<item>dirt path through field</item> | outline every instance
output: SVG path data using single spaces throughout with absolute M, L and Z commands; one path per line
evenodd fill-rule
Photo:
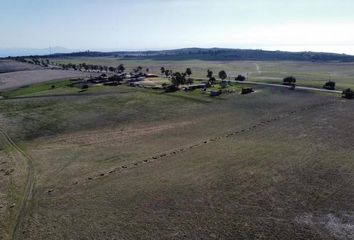
M 183 152 L 196 148 L 201 147 L 201 146 L 232 137 L 237 136 L 246 132 L 253 131 L 259 128 L 272 124 L 277 121 L 282 120 L 297 114 L 319 108 L 326 107 L 339 102 L 335 99 L 329 101 L 318 104 L 314 104 L 297 109 L 290 112 L 286 112 L 270 118 L 261 120 L 257 123 L 245 128 L 241 129 L 236 129 L 222 135 L 203 140 L 198 143 L 167 151 L 155 154 L 155 155 L 146 159 L 137 161 L 133 163 L 128 164 L 119 166 L 114 168 L 109 171 L 94 175 L 80 181 L 81 184 L 86 184 L 95 180 L 99 180 L 112 174 L 121 172 L 123 170 L 134 168 L 142 164 L 152 163 L 156 161 L 171 157 Z M 76 185 L 80 182 L 76 182 L 75 185 Z
M 260 74 L 263 72 L 259 70 L 261 69 L 260 68 L 258 64 L 256 63 L 254 63 L 255 67 L 256 65 L 257 73 Z
M 32 158 L 19 147 L 9 136 L 4 130 L 0 128 L 0 133 L 11 147 L 26 159 L 27 165 L 27 169 L 28 173 L 27 177 L 25 190 L 23 194 L 23 198 L 21 202 L 21 205 L 19 209 L 19 212 L 16 218 L 16 222 L 12 230 L 12 234 L 11 239 L 18 239 L 19 230 L 21 229 L 24 219 L 28 211 L 31 199 L 32 199 L 35 181 L 35 176 Z

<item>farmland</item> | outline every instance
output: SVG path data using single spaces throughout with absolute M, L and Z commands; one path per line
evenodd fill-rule
M 273 83 L 281 83 L 282 79 L 289 75 L 295 76 L 299 85 L 314 87 L 322 87 L 325 82 L 331 79 L 336 82 L 339 89 L 343 89 L 349 87 L 354 88 L 353 78 L 354 72 L 354 64 L 351 62 L 309 62 L 287 61 L 216 61 L 194 60 L 169 60 L 163 61 L 148 59 L 124 59 L 105 57 L 69 57 L 65 58 L 54 58 L 53 61 L 60 63 L 72 63 L 77 64 L 81 63 L 94 64 L 108 66 L 116 66 L 123 63 L 129 71 L 138 66 L 145 68 L 149 68 L 152 72 L 159 72 L 161 67 L 175 71 L 185 71 L 186 67 L 193 68 L 193 77 L 201 78 L 205 78 L 207 70 L 210 69 L 217 73 L 221 70 L 225 70 L 230 77 L 234 77 L 238 74 L 248 75 L 250 81 L 255 81 Z
M 46 69 L 40 66 L 8 60 L 0 60 L 0 91 L 26 86 L 36 83 L 47 82 L 53 80 L 57 80 L 78 77 L 88 76 L 89 74 L 82 73 L 77 71 L 70 71 L 56 70 Z
M 9 60 L 0 60 L 0 74 L 3 73 L 13 72 L 31 70 L 36 70 L 43 69 L 39 66 L 37 66 L 29 64 L 18 62 L 13 61 Z
M 353 101 L 341 99 L 338 95 L 260 86 L 251 95 L 241 95 L 237 92 L 213 98 L 199 91 L 166 93 L 160 90 L 134 88 L 124 85 L 114 86 L 94 86 L 82 92 L 77 88 L 67 86 L 69 77 L 61 75 L 60 79 L 46 83 L 32 81 L 30 86 L 5 90 L 2 94 L 8 98 L 0 100 L 0 127 L 7 135 L 1 135 L 0 165 L 1 169 L 0 204 L 0 236 L 6 239 L 84 239 L 348 239 L 354 237 L 354 186 L 353 113 Z M 297 76 L 299 84 L 321 87 L 331 73 L 339 88 L 354 86 L 352 63 L 317 63 L 240 61 L 220 62 L 194 60 L 184 61 L 128 60 L 108 58 L 54 59 L 59 63 L 87 63 L 112 66 L 122 63 L 130 70 L 139 65 L 157 74 L 162 66 L 177 71 L 183 71 L 188 67 L 192 68 L 194 77 L 205 77 L 207 68 L 216 72 L 223 69 L 230 75 L 248 72 L 250 78 L 256 81 L 273 82 L 287 75 Z M 33 176 L 33 193 L 26 195 L 26 185 L 30 171 Z M 28 202 L 21 212 L 22 202 Z M 34 169 L 27 168 L 30 161 Z M 157 82 L 165 81 L 158 77 Z

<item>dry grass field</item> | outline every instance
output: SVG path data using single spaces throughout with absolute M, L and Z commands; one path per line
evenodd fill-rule
M 21 71 L 38 70 L 43 69 L 42 67 L 35 65 L 26 63 L 18 62 L 11 60 L 0 59 L 0 74 L 3 73 L 14 72 Z
M 47 82 L 55 80 L 59 80 L 72 78 L 79 77 L 89 76 L 93 74 L 87 73 L 83 73 L 79 71 L 70 71 L 58 70 L 46 69 L 42 67 L 32 64 L 18 62 L 11 60 L 6 60 L 2 59 L 4 60 L 0 60 L 0 91 L 4 91 L 7 90 L 26 86 L 38 83 Z
M 234 93 L 212 98 L 198 91 L 166 93 L 156 90 L 130 87 L 122 85 L 116 87 L 96 86 L 84 92 L 66 86 L 67 81 L 57 81 L 4 92 L 8 98 L 0 100 L 0 148 L 0 196 L 0 236 L 4 239 L 348 239 L 354 238 L 354 149 L 354 127 L 353 102 L 337 95 L 279 88 L 257 86 L 255 93 L 248 95 Z
M 78 71 L 51 70 L 45 69 L 47 70 L 39 70 L 21 71 L 8 73 L 4 73 L 0 74 L 0 90 L 3 91 L 3 90 L 15 88 L 30 85 L 36 83 L 46 82 L 54 80 L 71 78 L 80 77 L 88 75 Z

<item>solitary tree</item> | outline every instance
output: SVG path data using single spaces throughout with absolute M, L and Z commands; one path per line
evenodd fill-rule
M 161 67 L 160 72 L 161 70 L 161 74 L 165 74 L 165 70 L 166 71 L 164 67 Z
M 209 78 L 209 81 L 213 76 L 213 71 L 212 71 L 208 69 L 207 72 L 207 78 Z
M 185 73 L 187 74 L 185 75 L 188 75 L 189 78 L 192 74 L 192 72 L 191 68 L 187 68 Z
M 223 70 L 219 72 L 219 78 L 222 79 L 223 82 L 227 77 L 227 73 Z
M 125 71 L 125 68 L 123 64 L 120 64 L 117 69 L 119 70 L 117 71 L 121 73 Z

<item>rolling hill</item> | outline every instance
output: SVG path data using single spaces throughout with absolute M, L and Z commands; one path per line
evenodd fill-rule
M 184 49 L 153 51 L 128 51 L 106 52 L 89 51 L 69 53 L 60 53 L 51 55 L 51 57 L 56 57 L 60 58 L 65 57 L 110 57 L 128 59 L 142 59 L 165 60 L 187 60 L 191 59 L 227 61 L 232 60 L 248 60 L 271 61 L 283 61 L 287 60 L 298 61 L 309 61 L 324 62 L 328 61 L 349 62 L 354 62 L 354 56 L 350 55 L 333 53 L 311 52 L 296 52 L 274 51 L 259 50 L 237 49 L 212 48 L 208 49 L 202 48 L 184 48 Z

